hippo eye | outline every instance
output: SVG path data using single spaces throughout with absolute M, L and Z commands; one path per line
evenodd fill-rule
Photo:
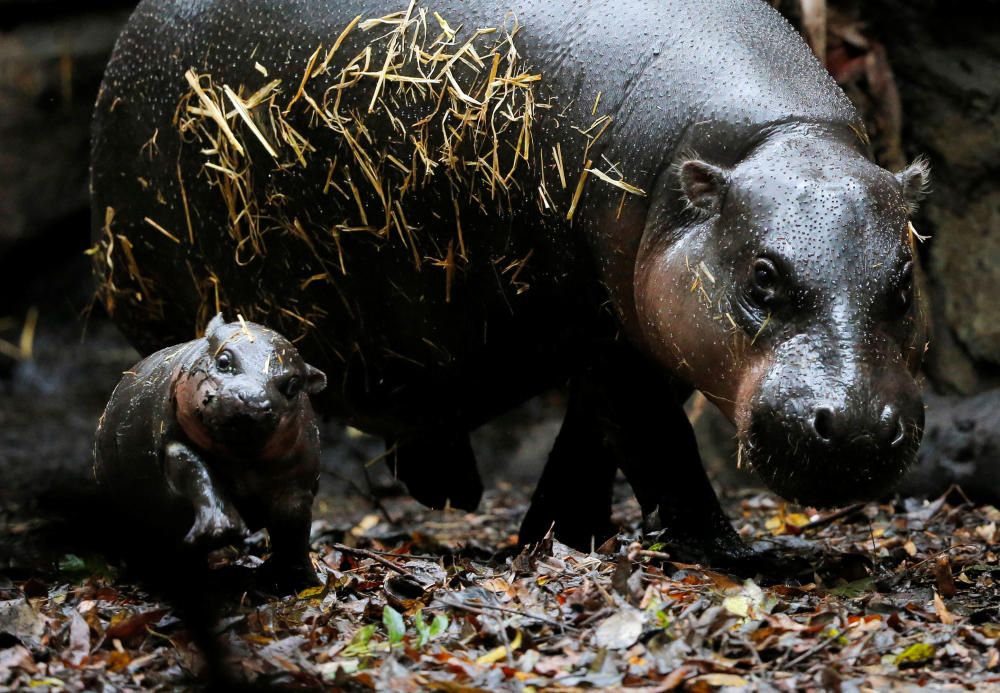
M 282 392 L 286 398 L 291 399 L 298 395 L 301 390 L 301 381 L 297 376 L 293 376 L 287 380 L 287 381 L 282 388 Z
M 752 285 L 755 296 L 760 302 L 765 302 L 774 298 L 779 284 L 779 274 L 775 265 L 771 260 L 762 257 L 755 260 L 752 267 Z
M 225 373 L 230 372 L 233 368 L 233 357 L 230 351 L 225 350 L 216 357 L 216 367 L 218 371 Z

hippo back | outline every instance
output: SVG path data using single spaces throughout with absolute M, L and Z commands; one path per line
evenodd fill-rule
M 616 3 L 545 1 L 405 3 L 309 0 L 144 0 L 118 41 L 95 109 L 92 158 L 93 218 L 102 300 L 142 351 L 190 338 L 212 313 L 225 307 L 294 337 L 305 357 L 343 384 L 332 407 L 360 422 L 374 412 L 396 411 L 404 419 L 417 410 L 444 417 L 478 409 L 484 390 L 495 394 L 498 410 L 562 379 L 587 360 L 595 342 L 614 338 L 624 306 L 613 295 L 627 294 L 637 246 L 651 208 L 676 209 L 679 204 L 671 167 L 679 151 L 692 149 L 723 162 L 739 160 L 769 128 L 792 122 L 819 122 L 861 128 L 850 104 L 785 20 L 761 0 L 690 0 Z M 488 118 L 522 120 L 493 140 L 500 157 L 491 174 L 462 174 L 489 158 L 479 149 L 457 169 L 438 159 L 435 173 L 385 191 L 379 183 L 421 162 L 410 137 L 423 111 L 419 83 L 385 81 L 393 27 L 418 16 L 413 36 L 455 35 L 521 79 Z M 454 60 L 455 70 L 490 71 L 469 53 Z M 435 124 L 445 137 L 455 129 L 455 106 Z M 344 88 L 344 73 L 353 60 L 359 87 Z M 343 116 L 350 139 L 325 126 Z M 253 97 L 273 98 L 270 120 Z M 492 34 L 471 35 L 479 27 L 496 27 Z M 237 142 L 242 154 L 219 154 Z M 515 175 L 497 183 L 507 165 Z M 521 90 L 530 81 L 530 105 Z

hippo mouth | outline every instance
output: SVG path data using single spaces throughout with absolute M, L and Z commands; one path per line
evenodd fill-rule
M 275 435 L 280 419 L 277 413 L 270 411 L 237 410 L 228 412 L 224 416 L 218 417 L 209 426 L 213 433 L 213 437 L 227 448 L 245 455 L 263 449 Z
M 788 435 L 776 438 L 772 427 L 752 422 L 738 436 L 740 462 L 756 473 L 772 491 L 789 501 L 813 507 L 828 507 L 875 500 L 889 495 L 914 461 L 921 437 L 920 426 L 910 424 L 891 448 L 879 450 L 873 446 L 869 437 L 860 434 L 838 446 L 823 445 L 789 430 Z

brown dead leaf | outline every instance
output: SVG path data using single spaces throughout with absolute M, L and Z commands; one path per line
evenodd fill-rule
M 986 543 L 991 545 L 997 543 L 997 526 L 996 522 L 991 522 L 975 527 L 975 534 Z
M 144 638 L 148 632 L 148 627 L 157 622 L 167 613 L 167 609 L 152 609 L 144 612 L 125 617 L 112 623 L 105 633 L 106 638 L 110 641 L 117 639 L 127 643 L 138 638 Z
M 0 681 L 5 681 L 13 670 L 19 669 L 29 674 L 33 674 L 37 673 L 37 668 L 29 650 L 21 645 L 15 645 L 0 650 Z
M 946 598 L 951 598 L 955 596 L 957 590 L 953 576 L 949 558 L 947 554 L 941 554 L 935 562 L 934 572 L 937 591 Z
M 940 595 L 935 592 L 933 602 L 935 610 L 941 623 L 945 625 L 952 625 L 955 621 L 955 616 L 949 612 Z

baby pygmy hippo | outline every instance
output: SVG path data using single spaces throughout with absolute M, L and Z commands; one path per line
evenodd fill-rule
M 268 528 L 272 549 L 270 567 L 279 584 L 297 587 L 318 582 L 308 557 L 312 504 L 318 481 L 319 434 L 308 395 L 323 390 L 327 379 L 321 371 L 305 363 L 293 345 L 281 335 L 258 324 L 242 322 L 226 323 L 220 313 L 208 324 L 205 337 L 156 352 L 128 370 L 116 388 L 98 424 L 95 445 L 95 473 L 99 484 L 130 518 L 198 549 L 218 548 L 244 536 L 248 529 Z

